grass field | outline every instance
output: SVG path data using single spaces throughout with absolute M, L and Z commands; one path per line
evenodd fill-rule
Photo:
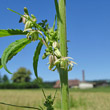
M 99 88 L 84 90 L 74 89 L 70 89 L 70 110 L 110 110 L 110 87 L 105 87 L 107 88 Z M 0 90 L 0 102 L 3 102 L 17 105 L 30 106 L 36 107 L 43 106 L 44 98 L 44 97 L 41 90 L 39 89 L 37 90 Z M 32 110 L 30 109 L 18 108 L 5 105 L 0 104 L 0 110 Z M 55 108 L 55 110 L 60 110 L 60 90 L 58 90 L 56 97 L 54 106 Z M 55 90 L 53 89 L 46 89 L 45 91 L 47 96 L 48 95 L 50 94 L 54 95 Z

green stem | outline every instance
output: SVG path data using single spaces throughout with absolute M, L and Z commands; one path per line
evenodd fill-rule
M 58 28 L 58 35 L 60 39 L 60 47 L 61 55 L 64 57 L 68 56 L 67 55 L 67 42 L 66 27 L 66 0 L 59 0 L 59 18 L 61 18 L 57 21 L 59 21 L 58 25 L 59 23 Z M 67 64 L 68 63 L 64 62 L 63 63 L 61 66 L 63 65 L 64 68 L 60 68 L 60 66 L 58 69 L 60 78 L 61 88 L 61 106 L 62 110 L 69 110 L 69 97 L 68 82 L 68 77 Z
M 68 74 L 66 70 L 59 68 L 59 70 L 58 68 L 60 77 L 61 89 L 61 110 L 69 110 L 69 96 L 68 83 Z

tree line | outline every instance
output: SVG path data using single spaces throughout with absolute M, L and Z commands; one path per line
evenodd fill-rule
M 39 77 L 39 78 L 32 80 L 31 77 L 31 73 L 32 75 L 31 71 L 23 67 L 19 68 L 12 76 L 10 81 L 8 77 L 6 74 L 2 77 L 0 73 L 0 89 L 27 89 L 42 88 L 42 87 L 45 88 L 52 88 L 55 83 L 56 82 L 43 82 L 43 79 Z

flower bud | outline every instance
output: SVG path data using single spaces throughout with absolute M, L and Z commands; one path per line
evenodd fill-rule
M 56 58 L 58 57 L 54 56 L 54 62 L 58 59 Z
M 38 33 L 33 33 L 31 36 L 32 41 L 38 40 Z
M 28 15 L 24 15 L 24 17 L 22 17 L 22 22 L 25 24 L 27 20 L 26 18 L 28 18 Z
M 48 52 L 49 52 L 49 48 L 46 48 L 45 51 Z
M 36 31 L 32 31 L 30 32 L 31 40 L 36 41 L 34 40 L 38 40 L 38 32 Z
M 54 41 L 56 42 L 53 42 L 52 46 L 54 47 L 52 48 L 59 48 L 60 47 L 58 42 Z
M 28 10 L 25 6 L 24 8 L 24 11 L 26 15 L 29 15 Z
M 50 56 L 50 52 L 46 52 L 47 57 L 49 54 Z
M 61 54 L 59 50 L 57 49 L 56 48 L 55 52 L 54 52 L 57 57 L 61 57 Z
M 53 43 L 52 45 L 54 49 L 55 48 L 57 47 L 57 42 L 56 41 L 54 42 Z
M 42 59 L 45 59 L 47 56 L 45 52 L 42 57 Z
M 47 44 L 49 40 L 47 36 L 46 38 L 46 42 Z
M 50 55 L 49 58 L 49 64 L 52 65 L 54 64 L 53 55 Z
M 32 21 L 35 22 L 37 21 L 36 17 L 32 14 L 31 13 Z
M 25 25 L 25 29 L 23 30 L 30 28 L 31 28 L 32 24 L 32 22 L 31 21 L 27 21 Z

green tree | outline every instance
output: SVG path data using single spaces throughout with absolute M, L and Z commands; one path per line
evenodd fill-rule
M 38 78 L 33 80 L 32 82 L 35 83 L 43 83 L 43 79 L 39 77 Z
M 7 75 L 4 75 L 2 79 L 3 83 L 9 83 L 9 80 Z
M 25 68 L 22 67 L 18 69 L 18 71 L 13 74 L 12 78 L 11 78 L 13 82 L 20 83 L 26 82 L 30 82 L 31 76 L 30 78 L 31 73 L 30 70 L 28 70 Z
M 2 83 L 1 71 L 0 74 L 0 83 Z
M 37 84 L 39 87 L 43 87 L 43 79 L 39 77 L 38 78 L 33 80 L 32 82 L 33 84 Z

